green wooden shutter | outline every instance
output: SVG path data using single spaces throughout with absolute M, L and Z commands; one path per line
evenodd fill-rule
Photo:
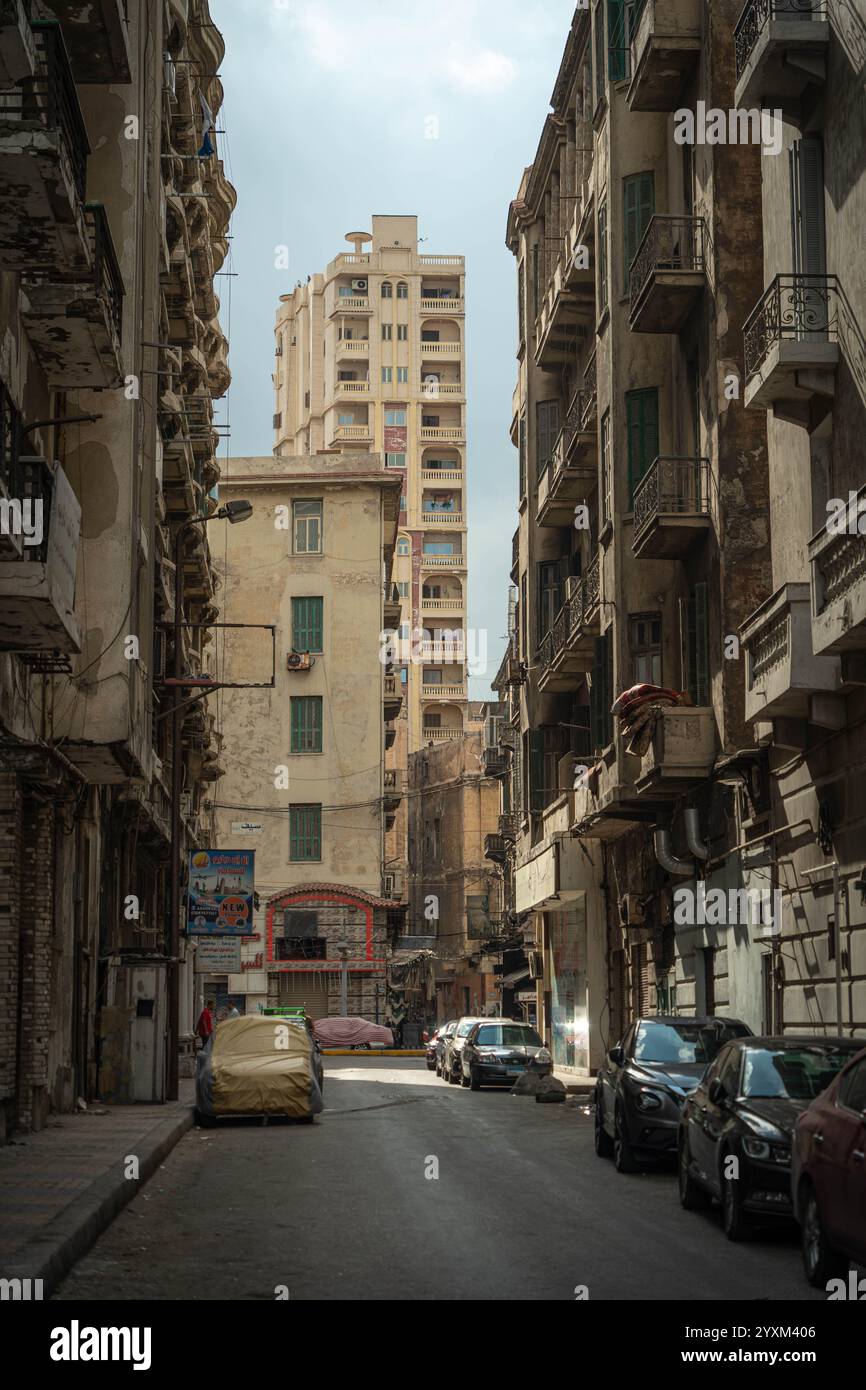
M 320 653 L 323 649 L 323 599 L 319 597 L 311 598 L 293 598 L 292 603 L 292 629 L 293 651 Z
M 826 263 L 823 202 L 824 196 L 822 143 L 819 136 L 803 136 L 791 149 L 792 205 L 794 219 L 793 242 L 795 272 L 808 275 L 821 275 L 825 273 Z
M 290 807 L 290 860 L 294 862 L 315 862 L 321 860 L 321 819 L 322 809 L 320 805 L 299 805 Z
M 658 395 L 657 387 L 628 393 L 626 398 L 628 453 L 629 510 L 633 507 L 634 491 L 659 452 Z
M 707 706 L 710 702 L 709 646 L 708 621 L 708 587 L 705 581 L 695 585 L 693 592 L 694 614 L 695 682 L 693 698 L 698 706 Z
M 590 693 L 590 739 L 593 751 L 598 752 L 608 746 L 612 738 L 612 717 L 610 712 L 613 696 L 613 652 L 612 635 L 610 631 L 595 639 L 592 678 Z
M 628 55 L 626 51 L 625 0 L 608 0 L 607 10 L 608 16 L 609 75 L 611 81 L 623 80 L 627 76 L 628 66 Z
M 629 269 L 642 240 L 654 212 L 654 175 L 651 171 L 627 177 L 624 181 L 623 200 L 624 234 L 624 278 L 625 292 L 629 293 Z
M 322 753 L 322 697 L 291 697 L 291 753 Z

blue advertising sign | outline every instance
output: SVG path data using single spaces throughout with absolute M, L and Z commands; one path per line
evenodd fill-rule
M 254 872 L 255 850 L 197 850 L 190 852 L 187 905 L 187 934 L 194 935 L 246 936 L 251 933 L 253 918 Z

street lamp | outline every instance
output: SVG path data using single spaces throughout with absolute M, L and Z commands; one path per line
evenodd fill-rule
M 238 500 L 226 503 L 211 516 L 193 518 L 180 525 L 176 535 L 174 549 L 175 577 L 174 645 L 172 669 L 173 678 L 171 723 L 172 739 L 171 812 L 171 857 L 169 895 L 169 919 L 166 933 L 168 964 L 168 1041 L 167 1100 L 177 1100 L 179 1087 L 179 932 L 181 853 L 181 793 L 183 765 L 181 743 L 181 681 L 184 580 L 182 550 L 188 533 L 197 526 L 206 526 L 210 520 L 223 519 L 234 525 L 246 520 L 254 513 L 250 501 Z

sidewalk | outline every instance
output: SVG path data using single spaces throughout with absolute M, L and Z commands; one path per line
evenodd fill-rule
M 194 1081 L 180 1080 L 180 1101 L 162 1105 L 111 1106 L 93 1102 L 93 1112 L 54 1116 L 43 1131 L 16 1139 L 0 1148 L 0 1277 L 44 1280 L 43 1297 L 47 1299 L 62 1278 L 146 1182 L 193 1123 Z M 123 1176 L 128 1156 L 138 1158 L 139 1180 Z

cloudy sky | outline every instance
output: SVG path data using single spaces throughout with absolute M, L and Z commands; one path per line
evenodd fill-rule
M 423 252 L 467 256 L 470 627 L 488 633 L 488 675 L 472 681 L 472 698 L 486 698 L 504 646 L 511 537 L 516 525 L 517 455 L 508 437 L 515 380 L 516 313 L 514 260 L 503 244 L 507 212 L 524 168 L 534 155 L 574 7 L 572 0 L 377 0 L 354 6 L 347 0 L 211 0 L 211 14 L 226 38 L 227 52 L 221 71 L 227 100 L 218 120 L 221 152 L 239 195 L 228 278 L 219 281 L 223 323 L 230 335 L 233 387 L 222 414 L 230 416 L 232 454 L 266 454 L 272 450 L 272 329 L 278 296 L 325 265 L 342 248 L 346 231 L 368 229 L 373 213 L 418 213 Z M 275 247 L 289 247 L 289 270 L 275 269 Z

